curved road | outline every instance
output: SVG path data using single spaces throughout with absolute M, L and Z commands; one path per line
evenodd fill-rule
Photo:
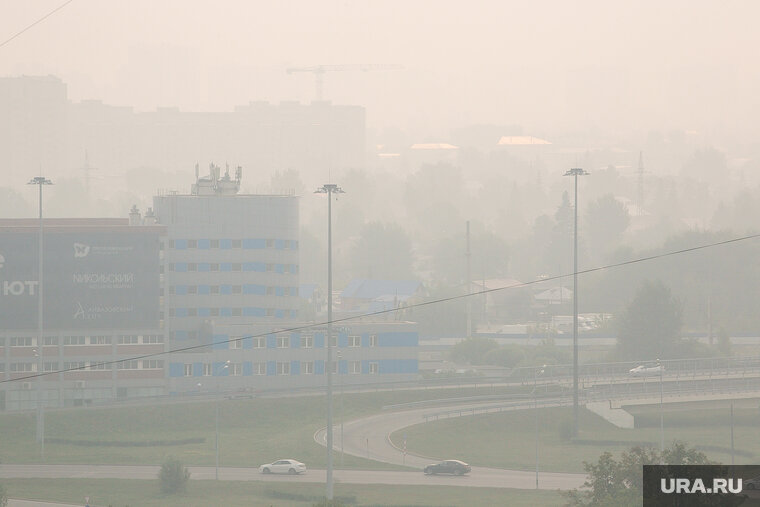
M 405 466 L 421 469 L 429 463 L 443 459 L 419 456 L 407 453 L 393 445 L 390 440 L 391 434 L 402 429 L 425 421 L 424 416 L 437 410 L 435 408 L 427 407 L 408 410 L 390 412 L 345 422 L 343 426 L 342 450 L 347 454 L 392 464 Z M 425 476 L 419 472 L 414 473 L 423 480 L 414 482 L 418 484 L 437 484 L 477 486 L 503 488 L 536 489 L 535 471 L 510 470 L 480 467 L 473 467 L 472 475 L 458 478 Z M 567 490 L 581 487 L 586 478 L 585 474 L 543 472 L 539 471 L 538 489 Z M 461 410 L 465 413 L 468 409 L 494 406 L 492 402 L 447 406 L 446 410 Z M 337 456 L 341 450 L 340 422 L 333 429 L 334 452 Z M 326 431 L 324 427 L 316 433 L 314 438 L 320 445 L 326 445 Z M 506 409 L 527 408 L 523 405 Z M 341 471 L 335 470 L 336 478 Z M 541 406 L 548 406 L 543 401 Z

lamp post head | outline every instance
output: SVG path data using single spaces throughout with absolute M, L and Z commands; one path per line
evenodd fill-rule
M 330 194 L 335 193 L 345 193 L 343 189 L 336 184 L 324 184 L 323 186 L 318 188 L 314 193 L 326 193 Z
M 27 184 L 32 185 L 52 185 L 52 181 L 44 177 L 40 176 L 39 176 L 30 180 Z
M 581 168 L 571 168 L 563 175 L 566 176 L 580 176 L 589 175 L 590 173 Z

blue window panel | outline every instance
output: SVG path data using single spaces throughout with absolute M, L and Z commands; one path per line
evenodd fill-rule
M 284 296 L 285 293 L 284 288 L 285 287 L 275 287 L 275 295 L 278 296 Z
M 279 250 L 281 250 L 285 248 L 285 240 L 277 239 L 275 241 L 275 248 Z
M 225 350 L 229 349 L 228 335 L 224 334 L 213 334 L 213 350 Z
M 297 264 L 291 264 L 290 267 L 290 272 L 291 274 L 295 274 L 299 272 L 298 271 L 299 269 Z
M 266 244 L 264 239 L 242 239 L 242 247 L 245 249 L 261 249 L 265 248 Z
M 231 272 L 232 270 L 232 264 L 228 262 L 222 262 L 224 263 L 220 263 L 220 271 L 225 272 Z
M 247 271 L 264 272 L 266 271 L 266 264 L 262 262 L 245 262 L 242 266 L 243 271 Z
M 175 331 L 175 339 L 180 340 L 184 340 L 188 339 L 188 331 L 184 330 L 180 331 Z
M 209 249 L 210 247 L 210 240 L 208 239 L 198 239 L 197 244 L 197 248 L 200 249 Z
M 341 374 L 347 374 L 348 372 L 348 361 L 346 360 L 342 360 L 338 361 L 338 373 Z
M 362 333 L 361 336 L 361 345 L 364 349 L 365 348 L 369 347 L 369 334 L 365 333 Z
M 210 272 L 210 263 L 204 262 L 200 263 L 198 263 L 197 268 L 199 272 Z
M 213 365 L 212 372 L 214 376 L 229 376 L 229 367 L 225 368 L 226 362 L 214 362 Z
M 418 346 L 418 333 L 414 332 L 387 332 L 378 334 L 378 347 L 414 347 Z
M 220 308 L 220 315 L 224 317 L 231 317 L 232 315 L 232 309 L 227 307 L 224 307 Z
M 276 348 L 276 335 L 272 334 L 268 334 L 266 338 L 267 346 L 268 349 L 272 349 Z
M 301 346 L 300 334 L 298 333 L 291 333 L 290 342 L 291 349 L 292 348 L 300 348 Z
M 196 377 L 201 377 L 203 374 L 203 363 L 199 362 L 195 362 L 197 363 L 193 363 L 192 370 L 193 368 L 193 376 Z
M 266 316 L 266 309 L 262 308 L 252 307 L 244 307 L 242 310 L 242 314 L 245 316 L 263 317 Z
M 183 262 L 178 262 L 176 263 L 175 264 L 175 271 L 178 272 L 187 272 L 187 263 Z
M 175 316 L 179 318 L 183 317 L 187 317 L 187 308 L 176 308 L 175 311 Z
M 210 286 L 208 285 L 199 285 L 198 288 L 198 294 L 201 295 L 209 295 L 210 293 Z
M 247 349 L 249 350 L 253 348 L 252 345 L 252 337 L 247 337 L 242 339 L 242 347 L 243 349 Z
M 285 316 L 285 311 L 280 309 L 276 309 L 275 312 L 275 318 L 279 319 L 283 319 Z
M 185 239 L 178 239 L 174 240 L 174 248 L 178 250 L 182 250 L 187 249 L 187 240 Z
M 276 375 L 276 365 L 275 361 L 267 361 L 266 366 L 266 375 L 268 376 L 272 376 Z
M 314 338 L 314 347 L 317 348 L 324 348 L 325 346 L 325 334 L 321 333 L 315 333 Z
M 225 295 L 231 295 L 232 293 L 232 286 L 227 284 L 220 286 L 220 294 Z
M 284 273 L 284 264 L 275 264 L 275 272 L 280 274 Z
M 290 310 L 289 315 L 290 315 L 290 319 L 296 319 L 298 314 L 297 310 Z
M 199 307 L 197 310 L 197 315 L 200 317 L 206 317 L 210 316 L 210 308 Z
M 219 242 L 219 248 L 222 249 L 231 249 L 232 247 L 231 239 L 220 239 Z
M 325 374 L 325 361 L 321 360 L 316 360 L 318 361 L 314 361 L 314 370 L 315 374 L 321 375 Z
M 348 346 L 348 336 L 345 332 L 340 332 L 338 335 L 338 339 L 337 343 L 340 348 L 344 348 Z
M 300 375 L 300 361 L 291 361 L 291 364 L 290 369 L 291 375 Z
M 242 366 L 243 370 L 243 375 L 246 376 L 252 376 L 253 372 L 252 366 L 252 362 L 248 361 L 244 362 Z
M 378 369 L 380 374 L 393 374 L 414 373 L 418 373 L 418 364 L 417 359 L 388 359 L 386 360 L 380 360 Z
M 244 284 L 243 287 L 243 293 L 245 294 L 262 295 L 266 295 L 266 286 L 262 285 L 252 284 Z
M 172 377 L 180 377 L 184 376 L 184 364 L 182 363 L 170 363 L 169 368 L 169 376 Z
M 175 294 L 178 295 L 186 295 L 188 290 L 186 285 L 176 285 L 175 288 Z
M 361 373 L 364 374 L 369 374 L 369 365 L 370 361 L 368 360 L 362 360 L 361 363 Z

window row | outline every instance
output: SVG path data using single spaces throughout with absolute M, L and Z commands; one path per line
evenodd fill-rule
M 202 376 L 215 376 L 224 375 L 239 376 L 243 375 L 243 364 L 229 362 L 224 364 L 202 363 Z M 281 362 L 274 362 L 274 369 L 273 374 L 278 375 L 291 375 L 292 362 L 288 361 Z M 315 361 L 304 361 L 296 364 L 300 369 L 300 374 L 310 375 L 315 373 Z M 267 375 L 267 362 L 253 362 L 251 365 L 251 375 Z M 348 361 L 346 370 L 348 374 L 361 374 L 361 361 Z M 183 376 L 190 377 L 194 376 L 194 367 L 192 363 L 185 363 L 183 366 Z M 370 362 L 368 366 L 370 374 L 377 374 L 379 370 L 379 364 L 376 362 Z M 333 375 L 339 373 L 337 360 L 331 363 Z M 221 370 L 225 370 L 224 374 Z
M 246 249 L 286 249 L 297 250 L 299 245 L 298 240 L 290 240 L 266 238 L 268 239 L 177 239 L 169 240 L 169 248 L 174 249 L 237 249 L 241 248 Z
M 235 317 L 245 316 L 252 317 L 272 317 L 280 319 L 287 318 L 293 319 L 297 318 L 297 310 L 280 309 L 270 308 L 245 307 L 241 308 L 219 307 L 200 307 L 198 308 L 169 308 L 169 317 Z
M 90 361 L 66 361 L 62 363 L 57 361 L 43 362 L 43 370 L 46 372 L 56 372 L 62 369 L 64 371 L 78 370 L 87 371 L 110 370 L 115 368 L 119 370 L 152 369 L 164 369 L 164 360 L 145 359 L 143 360 L 128 360 L 116 362 Z M 37 362 L 11 362 L 9 371 L 15 373 L 34 372 L 38 371 Z M 0 366 L 4 366 L 1 362 Z
M 299 274 L 299 266 L 296 264 L 287 264 L 256 262 L 223 262 L 219 263 L 199 262 L 176 262 L 168 264 L 168 270 L 171 272 L 239 272 L 243 271 L 250 272 L 267 272 L 283 274 Z
M 62 342 L 64 346 L 75 345 L 110 345 L 113 341 L 113 337 L 108 335 L 72 335 L 70 336 L 64 336 Z M 149 344 L 164 343 L 164 337 L 160 334 L 144 335 L 117 335 L 117 344 Z M 10 337 L 8 342 L 11 347 L 28 347 L 37 346 L 37 337 Z M 59 345 L 59 337 L 55 336 L 53 337 L 47 336 L 43 338 L 43 346 L 55 346 Z M 4 338 L 0 338 L 0 345 L 4 344 Z
M 293 286 L 291 287 L 270 286 L 251 284 L 223 284 L 219 285 L 171 285 L 169 288 L 169 295 L 237 295 L 241 294 L 252 295 L 281 296 L 298 296 L 298 287 Z

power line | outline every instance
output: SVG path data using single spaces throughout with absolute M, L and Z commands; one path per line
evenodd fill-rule
M 166 351 L 133 356 L 128 358 L 108 361 L 97 361 L 96 365 L 111 365 L 131 361 L 170 355 L 183 352 L 187 352 L 243 340 L 324 327 L 330 324 L 345 322 L 402 311 L 434 305 L 506 290 L 519 288 L 564 278 L 571 274 L 562 274 L 554 276 L 518 283 L 504 287 L 486 289 L 468 294 L 457 295 L 414 304 L 401 308 L 393 308 L 316 323 L 308 324 L 250 335 L 243 335 L 206 344 L 183 347 Z M 577 271 L 581 275 L 636 264 L 730 244 L 760 238 L 760 233 L 740 237 L 648 256 L 586 269 Z M 89 365 L 33 374 L 14 379 L 0 380 L 0 384 L 29 380 L 50 375 L 75 371 L 89 370 L 93 365 Z
M 0 48 L 4 46 L 28 30 L 35 26 L 49 17 L 69 4 L 75 0 L 67 0 L 67 1 L 26 27 L 6 40 L 0 43 Z

